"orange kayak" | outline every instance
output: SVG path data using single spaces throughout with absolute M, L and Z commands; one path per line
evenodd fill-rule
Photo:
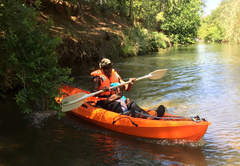
M 83 119 L 87 121 L 111 130 L 122 133 L 139 137 L 158 139 L 185 140 L 196 142 L 202 138 L 206 132 L 210 122 L 206 121 L 205 119 L 198 116 L 190 118 L 174 115 L 169 114 L 165 113 L 163 117 L 159 117 L 159 119 L 153 118 L 155 115 L 155 110 L 148 110 L 148 112 L 151 116 L 147 119 L 137 118 L 117 113 L 100 108 L 95 105 L 96 97 L 88 97 L 85 101 L 81 106 L 75 109 L 70 111 L 70 112 Z M 65 97 L 73 95 L 78 93 L 83 92 L 90 94 L 90 92 L 74 87 L 63 85 L 61 90 L 62 92 L 61 98 L 57 97 L 56 99 L 58 103 Z

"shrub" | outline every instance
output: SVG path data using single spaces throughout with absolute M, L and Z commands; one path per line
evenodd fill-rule
M 161 48 L 165 48 L 164 49 L 168 47 L 170 45 L 170 41 L 167 37 L 167 36 L 162 33 L 154 32 L 152 34 L 151 44 L 149 50 L 154 51 L 158 51 L 160 47 Z
M 150 32 L 147 30 L 136 27 L 127 30 L 124 32 L 123 43 L 122 50 L 123 48 L 123 53 L 125 57 L 128 56 L 141 54 L 145 54 L 149 52 L 158 51 L 160 47 L 161 48 L 165 48 L 171 45 L 170 41 L 167 36 L 162 33 L 154 32 Z
M 34 106 L 39 105 L 44 111 L 50 108 L 60 110 L 60 107 L 55 103 L 55 98 L 59 93 L 59 88 L 61 84 L 71 81 L 69 77 L 70 69 L 66 69 L 58 68 L 57 57 L 55 50 L 56 46 L 61 42 L 61 38 L 53 38 L 42 32 L 41 29 L 47 28 L 46 26 L 40 28 L 37 24 L 36 19 L 39 14 L 35 8 L 26 6 L 26 4 L 15 0 L 2 0 L 0 6 L 0 15 L 1 23 L 0 30 L 1 34 L 0 39 L 1 58 L 0 75 L 1 80 L 0 85 L 2 92 L 6 94 L 7 90 L 19 87 L 19 91 L 16 95 L 16 101 L 23 113 L 27 113 L 31 112 Z M 40 6 L 40 2 L 36 0 L 35 4 L 37 8 Z M 35 105 L 31 105 L 34 101 Z
M 124 31 L 124 36 L 127 36 L 128 39 L 125 39 L 125 42 L 130 42 L 130 44 L 136 48 L 137 54 L 144 54 L 148 52 L 149 52 L 148 47 L 150 44 L 150 36 L 147 30 L 146 29 L 142 29 L 138 27 L 133 27 L 135 28 L 131 28 Z M 133 44 L 136 43 L 138 44 Z
M 129 36 L 125 36 L 123 39 L 123 44 L 122 48 L 123 54 L 124 57 L 135 56 L 138 54 L 140 47 L 139 49 L 139 44 L 130 39 L 130 37 Z

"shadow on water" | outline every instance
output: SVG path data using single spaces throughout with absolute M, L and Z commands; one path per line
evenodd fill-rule
M 138 57 L 127 58 L 118 62 L 114 62 L 114 67 L 125 80 L 131 77 L 141 77 L 157 69 L 168 68 L 168 73 L 160 81 L 155 81 L 147 79 L 135 83 L 131 91 L 125 94 L 128 97 L 144 107 L 154 109 L 161 103 L 168 108 L 167 112 L 178 115 L 186 116 L 199 115 L 208 119 L 211 123 L 203 139 L 196 143 L 192 143 L 176 141 L 158 140 L 153 140 L 134 137 L 114 132 L 88 123 L 70 114 L 58 120 L 55 111 L 38 112 L 28 115 L 21 114 L 11 95 L 6 99 L 0 99 L 0 166 L 25 165 L 23 166 L 58 165 L 70 166 L 81 165 L 162 165 L 240 165 L 239 159 L 240 155 L 240 134 L 239 130 L 240 124 L 239 117 L 240 119 L 240 79 L 239 75 L 240 69 L 240 64 L 239 47 L 220 44 L 199 44 L 195 46 L 173 48 L 165 52 Z M 78 77 L 72 85 L 83 89 L 90 90 L 91 77 L 88 72 Z
M 40 112 L 36 112 L 29 115 L 22 115 L 13 100 L 5 99 L 7 100 L 2 100 L 4 104 L 0 103 L 0 127 L 1 131 L 0 140 L 0 165 L 85 165 L 168 165 L 175 165 L 205 163 L 205 158 L 201 150 L 201 146 L 184 143 L 168 142 L 165 140 L 152 140 L 134 137 L 114 132 L 89 123 L 69 113 L 66 116 L 59 120 L 57 119 L 56 112 L 52 111 Z
M 92 139 L 96 141 L 95 143 L 95 147 L 100 149 L 93 154 L 95 159 L 95 161 L 91 164 L 96 164 L 100 163 L 112 165 L 157 165 L 155 164 L 172 165 L 176 164 L 178 165 L 185 164 L 206 165 L 205 157 L 202 152 L 201 147 L 205 144 L 204 139 L 196 143 L 192 143 L 181 141 L 155 140 L 151 139 L 139 138 L 118 133 L 103 128 L 87 122 L 71 114 L 68 114 L 64 121 L 67 124 L 77 129 L 82 131 L 86 130 Z
M 40 112 L 36 112 L 29 115 L 22 115 L 19 111 L 17 106 L 12 100 L 2 100 L 4 104 L 0 103 L 0 127 L 1 131 L 0 140 L 0 165 L 70 165 L 68 166 L 77 165 L 190 165 L 207 165 L 205 155 L 210 151 L 203 152 L 206 142 L 202 140 L 196 143 L 190 143 L 178 141 L 156 140 L 140 138 L 130 136 L 114 132 L 89 123 L 69 113 L 60 120 L 57 119 L 56 112 L 52 111 Z M 218 147 L 210 147 L 215 150 Z

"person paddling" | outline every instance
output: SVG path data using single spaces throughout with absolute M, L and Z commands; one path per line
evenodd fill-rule
M 104 92 L 98 95 L 97 94 L 98 100 L 96 104 L 101 107 L 108 110 L 119 113 L 123 113 L 123 111 L 119 102 L 112 101 L 111 103 L 106 103 L 106 101 L 109 97 L 113 96 L 112 95 L 111 91 L 109 91 L 110 84 L 116 82 L 120 83 L 124 83 L 124 82 L 120 76 L 112 67 L 113 63 L 108 59 L 107 58 L 103 58 L 100 62 L 99 65 L 99 69 L 95 71 L 92 72 L 91 75 L 94 76 L 92 82 L 92 88 L 91 92 L 95 92 L 101 90 L 105 91 Z M 123 89 L 126 91 L 130 91 L 135 80 L 135 78 L 130 78 L 129 81 L 131 83 L 123 85 Z
M 121 102 L 115 101 L 121 98 L 119 94 L 114 94 L 113 91 L 109 91 L 110 84 L 113 83 L 124 83 L 124 82 L 117 72 L 112 68 L 112 64 L 113 64 L 109 59 L 105 58 L 103 58 L 99 64 L 100 69 L 92 72 L 91 75 L 95 77 L 93 78 L 92 83 L 92 92 L 97 92 L 95 91 L 103 90 L 104 92 L 97 96 L 98 98 L 96 105 L 108 110 L 119 113 L 124 113 L 124 111 L 122 108 Z M 140 118 L 140 114 L 136 113 L 135 111 L 148 115 L 148 113 L 137 105 L 135 102 L 130 102 L 129 98 L 129 103 L 127 103 L 128 110 L 131 110 L 131 116 L 136 117 L 134 116 L 139 116 Z M 119 92 L 123 94 L 123 90 L 128 91 L 130 91 L 134 82 L 137 79 L 133 78 L 130 78 L 129 81 L 130 83 L 122 86 L 122 91 L 120 88 Z M 158 110 L 161 110 L 157 112 L 159 112 L 159 116 L 160 116 L 164 115 L 165 109 L 163 106 L 159 106 Z M 147 118 L 147 115 L 142 117 Z

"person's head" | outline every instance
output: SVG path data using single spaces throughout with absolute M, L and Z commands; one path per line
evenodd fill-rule
M 123 86 L 119 86 L 114 88 L 113 89 L 113 90 L 115 94 L 119 94 L 123 95 L 124 86 L 123 88 Z M 110 86 L 111 87 L 119 85 L 121 83 L 115 82 L 117 83 L 111 83 Z
M 104 58 L 100 61 L 99 66 L 99 68 L 103 71 L 106 76 L 109 77 L 111 76 L 112 68 L 112 64 L 113 64 L 109 59 L 105 58 Z

